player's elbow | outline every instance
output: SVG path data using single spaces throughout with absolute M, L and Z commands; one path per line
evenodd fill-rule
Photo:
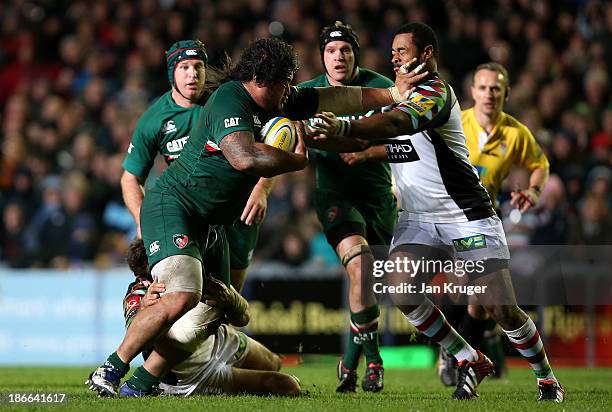
M 239 171 L 248 173 L 252 173 L 256 168 L 256 164 L 255 160 L 253 156 L 245 156 L 239 156 L 231 158 L 227 158 L 233 168 Z
M 120 180 L 120 184 L 123 190 L 134 188 L 140 189 L 140 188 L 144 183 L 144 179 L 140 178 L 137 176 L 129 172 L 124 170 Z

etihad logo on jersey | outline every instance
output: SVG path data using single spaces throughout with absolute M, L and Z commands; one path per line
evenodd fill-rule
M 175 124 L 173 120 L 170 120 L 166 122 L 163 127 L 164 134 L 168 134 L 174 132 L 176 132 L 177 129 Z
M 416 161 L 420 160 L 420 158 L 410 139 L 406 139 L 408 140 L 391 141 L 385 144 L 385 148 L 387 153 L 388 163 L 403 163 Z
M 224 119 L 224 124 L 225 128 L 227 128 L 234 127 L 239 125 L 240 117 L 232 117 Z
M 463 238 L 455 239 L 452 240 L 453 244 L 455 248 L 458 252 L 463 252 L 478 249 L 486 248 L 486 239 L 484 234 L 479 234 L 477 235 L 471 236 Z
M 183 149 L 189 138 L 189 135 L 188 135 L 181 138 L 170 141 L 166 143 L 166 149 L 171 153 L 179 152 Z
M 415 111 L 419 116 L 423 116 L 426 113 L 433 107 L 435 106 L 435 102 L 425 96 L 417 95 L 411 99 L 402 103 L 402 105 L 406 105 Z

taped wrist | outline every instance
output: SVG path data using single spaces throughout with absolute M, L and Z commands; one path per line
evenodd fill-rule
M 351 123 L 347 120 L 339 119 L 340 123 L 339 122 L 339 127 L 336 133 L 337 136 L 344 137 L 348 136 L 350 132 L 351 127 Z
M 405 100 L 399 90 L 396 85 L 393 86 L 388 88 L 388 90 L 395 103 L 399 103 Z
M 344 115 L 357 113 L 363 111 L 363 97 L 362 88 L 357 86 L 330 86 L 332 87 L 316 88 L 319 98 L 319 105 L 317 111 L 319 113 L 326 111 L 332 112 L 338 115 Z

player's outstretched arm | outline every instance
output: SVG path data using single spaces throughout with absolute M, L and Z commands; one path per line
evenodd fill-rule
M 303 141 L 299 140 L 294 153 L 287 152 L 262 143 L 256 143 L 252 132 L 238 131 L 225 136 L 219 145 L 224 155 L 231 165 L 236 169 L 254 175 L 262 177 L 272 177 L 283 173 L 295 171 L 303 169 L 308 162 Z
M 305 120 L 317 113 L 327 111 L 342 115 L 352 114 L 382 107 L 401 102 L 409 95 L 416 85 L 428 76 L 429 72 L 420 73 L 422 64 L 409 73 L 397 75 L 395 86 L 388 88 L 374 88 L 354 86 L 342 86 L 293 88 L 283 107 L 284 115 L 293 120 Z M 409 62 L 406 66 L 417 60 L 413 58 L 413 62 Z
M 377 162 L 386 161 L 388 158 L 386 149 L 384 145 L 379 145 L 375 146 L 372 146 L 365 150 L 349 153 L 341 153 L 340 156 L 344 162 L 351 166 L 365 162 Z
M 140 207 L 141 207 L 144 195 L 144 179 L 124 170 L 120 181 L 124 202 L 129 211 L 132 215 L 136 223 L 138 231 L 138 237 L 141 238 L 140 227 Z
M 321 139 L 326 139 L 330 137 L 351 137 L 368 140 L 376 140 L 395 137 L 401 135 L 411 134 L 414 130 L 413 123 L 411 117 L 400 111 L 394 110 L 390 112 L 380 113 L 367 118 L 353 121 L 348 121 L 339 119 L 332 113 L 327 112 L 316 115 L 321 121 L 312 126 L 312 132 L 314 140 Z

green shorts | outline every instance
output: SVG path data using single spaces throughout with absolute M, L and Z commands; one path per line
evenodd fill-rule
M 315 206 L 318 217 L 329 244 L 335 249 L 339 242 L 350 235 L 362 235 L 370 245 L 389 245 L 397 217 L 397 202 L 393 193 L 385 193 L 374 199 L 355 199 L 338 195 L 332 192 L 316 190 L 315 195 Z
M 231 269 L 235 269 L 240 270 L 248 268 L 251 262 L 254 250 L 257 242 L 259 230 L 259 225 L 253 225 L 249 226 L 240 221 L 239 221 L 231 225 L 224 226 L 227 238 L 229 244 L 230 264 Z
M 177 255 L 188 255 L 194 257 L 203 262 L 204 273 L 213 275 L 229 284 L 229 252 L 226 235 L 222 226 L 210 226 L 202 219 L 193 216 L 176 197 L 170 194 L 161 193 L 154 190 L 148 190 L 141 207 L 141 230 L 150 269 L 157 263 L 167 257 Z

